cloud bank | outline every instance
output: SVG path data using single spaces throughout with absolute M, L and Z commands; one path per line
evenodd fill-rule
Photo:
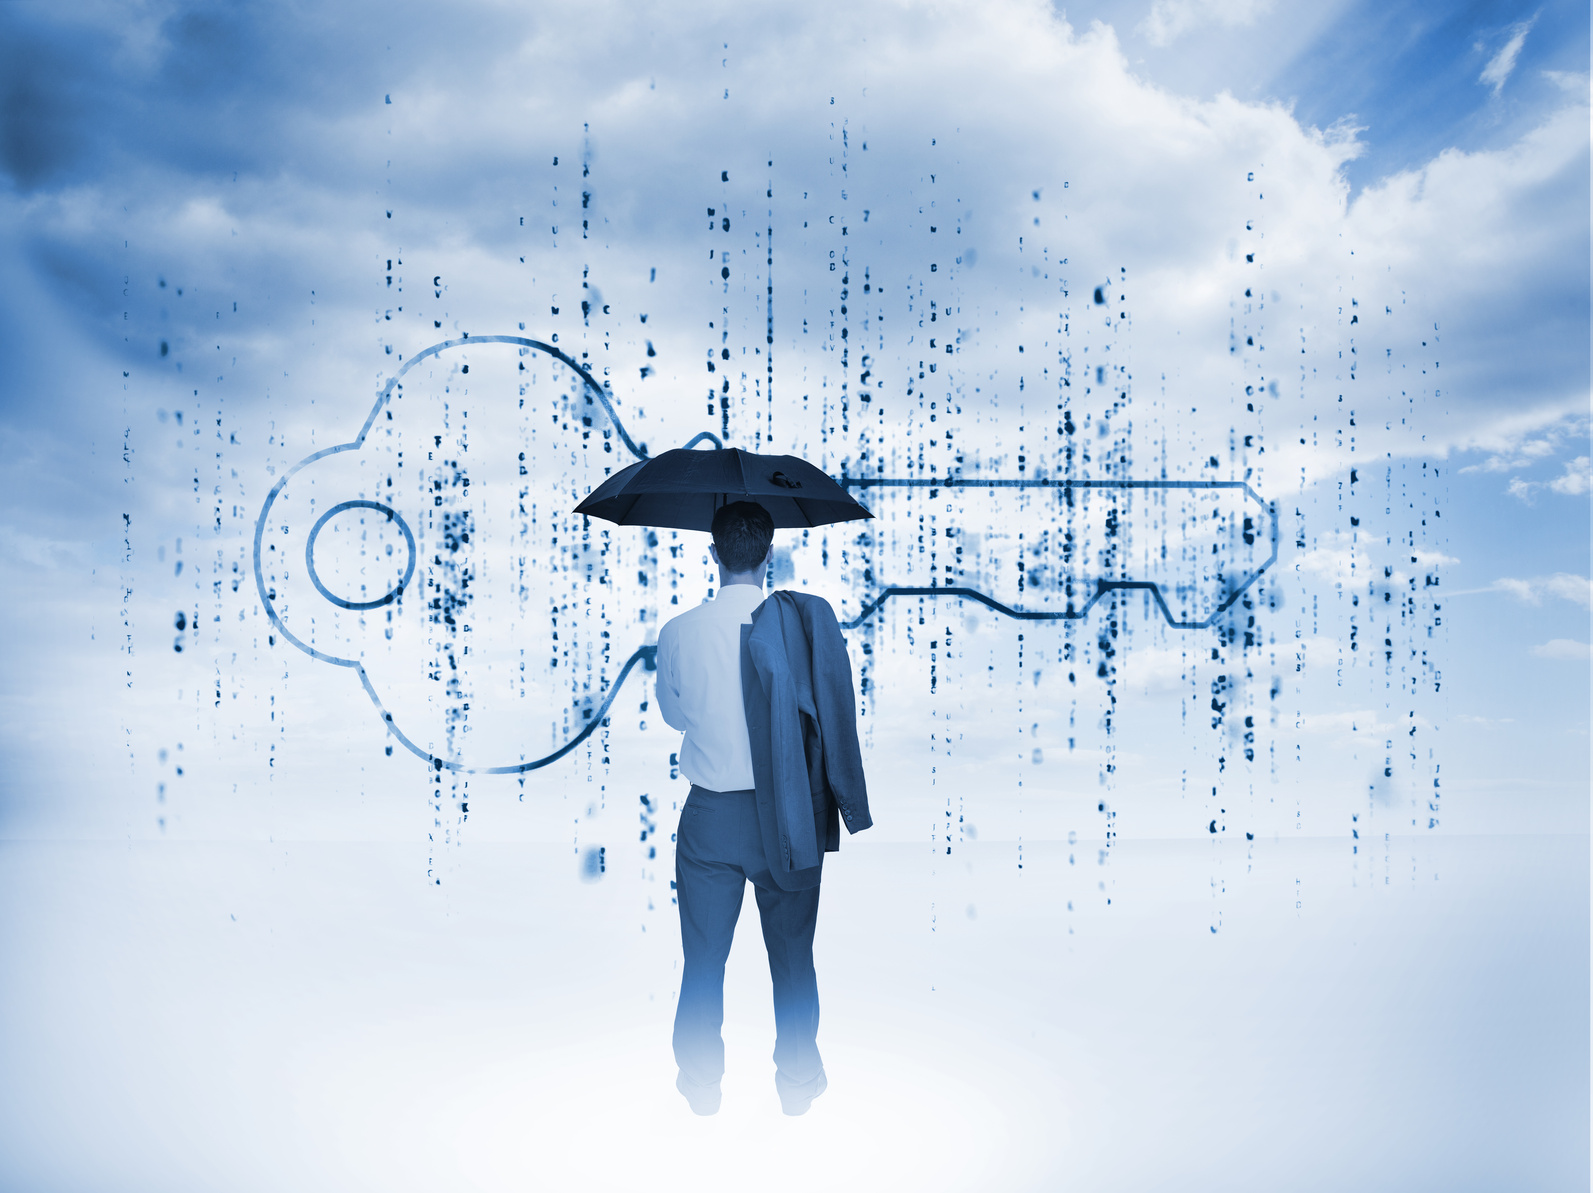
M 1437 154 L 1354 192 L 1344 174 L 1366 145 L 1351 122 L 1312 127 L 1285 102 L 1179 96 L 1145 78 L 1108 25 L 1072 25 L 1047 4 L 1007 0 L 994 4 L 461 6 L 442 24 L 420 6 L 341 6 L 304 12 L 198 6 L 7 10 L 0 241 L 10 276 L 0 333 L 14 370 L 5 412 L 20 505 L 0 543 L 25 568 L 86 556 L 136 594 L 127 620 L 166 651 L 176 608 L 184 609 L 189 662 L 201 643 L 251 683 L 275 669 L 245 587 L 250 524 L 283 468 L 355 433 L 375 394 L 414 352 L 464 334 L 520 334 L 557 343 L 608 385 L 631 433 L 657 449 L 710 430 L 741 446 L 800 452 L 833 471 L 1243 479 L 1279 506 L 1291 602 L 1350 592 L 1391 608 L 1457 561 L 1436 516 L 1452 461 L 1517 478 L 1541 507 L 1585 497 L 1588 384 L 1588 103 L 1580 75 L 1505 142 Z M 1163 32 L 1251 19 L 1260 6 L 1164 4 Z M 1280 587 L 1245 641 L 1288 632 Z M 1586 571 L 1582 563 L 1492 566 L 1479 577 Z M 683 554 L 667 567 L 705 590 L 709 573 Z M 161 550 L 159 584 L 139 570 Z

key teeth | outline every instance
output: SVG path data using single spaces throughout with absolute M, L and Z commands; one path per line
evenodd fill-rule
M 1214 574 L 1215 590 L 1211 597 L 1203 597 L 1200 583 L 1179 583 L 1168 586 L 1159 581 L 1140 579 L 1094 580 L 1091 595 L 1079 606 L 1070 598 L 1065 609 L 1028 608 L 975 587 L 963 585 L 923 586 L 886 584 L 877 589 L 855 617 L 843 623 L 843 629 L 858 629 L 894 597 L 954 596 L 975 601 L 1001 616 L 1020 621 L 1069 621 L 1086 619 L 1099 601 L 1113 592 L 1145 590 L 1168 627 L 1183 630 L 1210 629 L 1278 559 L 1278 527 L 1275 506 L 1265 501 L 1245 482 L 1121 482 L 1079 482 L 1072 487 L 1094 489 L 1242 490 L 1246 503 L 1254 501 L 1261 512 L 1253 516 L 1252 540 L 1264 532 L 1259 520 L 1265 518 L 1270 554 L 1258 564 L 1235 571 L 1219 570 Z M 1068 488 L 1069 482 L 1036 481 L 1028 483 L 1004 482 L 999 486 L 1047 489 Z M 987 488 L 991 481 L 968 480 L 957 485 L 940 481 L 941 487 Z M 1255 543 L 1248 540 L 1245 546 L 1253 551 Z M 871 481 L 860 487 L 879 487 Z M 890 487 L 928 487 L 916 484 Z

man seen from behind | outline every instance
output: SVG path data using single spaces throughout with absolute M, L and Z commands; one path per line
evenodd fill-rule
M 714 1114 L 720 1106 L 724 1056 L 722 1037 L 724 969 L 748 881 L 754 888 L 774 988 L 776 1085 L 785 1113 L 799 1116 L 828 1085 L 816 1041 L 819 1007 L 812 952 L 824 852 L 838 848 L 839 820 L 854 833 L 870 825 L 858 744 L 850 663 L 833 611 L 825 600 L 804 593 L 776 592 L 765 602 L 763 582 L 772 557 L 773 519 L 760 504 L 742 500 L 720 507 L 713 520 L 711 553 L 720 573 L 717 596 L 665 623 L 657 640 L 657 696 L 664 721 L 683 732 L 679 769 L 692 784 L 677 831 L 676 880 L 684 963 L 673 1036 L 678 1088 L 696 1114 Z

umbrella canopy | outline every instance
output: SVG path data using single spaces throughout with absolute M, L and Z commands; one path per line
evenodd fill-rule
M 872 514 L 826 474 L 798 457 L 787 455 L 759 455 L 733 448 L 701 451 L 674 448 L 612 475 L 575 508 L 576 512 L 622 524 L 710 531 L 713 515 L 721 506 L 738 501 L 755 501 L 769 511 L 777 528 L 807 527 L 872 518 Z

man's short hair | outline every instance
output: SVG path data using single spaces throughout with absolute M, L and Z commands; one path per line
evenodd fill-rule
M 739 501 L 725 505 L 716 511 L 711 524 L 711 534 L 721 564 L 731 573 L 743 573 L 751 571 L 763 561 L 769 551 L 775 527 L 772 517 L 762 505 L 749 501 Z

